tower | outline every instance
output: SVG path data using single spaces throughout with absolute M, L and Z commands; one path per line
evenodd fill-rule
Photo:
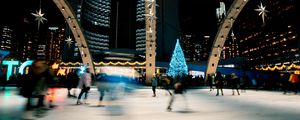
M 156 0 L 145 0 L 145 7 L 146 25 L 145 29 L 146 31 L 146 83 L 148 83 L 149 84 L 152 77 L 155 72 L 156 62 Z

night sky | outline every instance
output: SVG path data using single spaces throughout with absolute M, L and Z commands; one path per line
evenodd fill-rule
M 219 1 L 223 1 L 225 3 L 226 9 L 227 11 L 230 6 L 233 0 L 182 0 L 179 2 L 181 2 L 179 6 L 179 16 L 180 24 L 182 31 L 189 33 L 192 33 L 197 34 L 202 36 L 205 35 L 214 35 L 218 28 L 217 27 L 216 8 L 220 7 Z
M 35 21 L 35 17 L 30 13 L 35 13 L 39 10 L 39 6 L 40 0 L 2 0 L 0 4 L 1 16 L 5 17 L 1 17 L 0 24 L 3 25 L 9 25 L 15 28 L 20 29 L 22 29 L 17 26 L 19 26 L 25 22 L 31 24 L 36 24 L 37 26 L 37 22 Z M 47 19 L 41 26 L 48 26 L 59 25 L 64 22 L 63 17 L 60 12 L 55 5 L 52 0 L 41 0 L 42 8 L 42 13 L 45 13 L 44 17 Z
M 180 0 L 181 5 L 180 3 L 179 7 L 180 13 L 179 13 L 182 29 L 186 31 L 204 32 L 208 30 L 208 32 L 211 28 L 210 29 L 211 24 L 215 24 L 215 9 L 218 5 L 217 1 L 221 1 L 219 0 Z M 22 22 L 24 17 L 27 17 L 28 21 L 35 18 L 29 13 L 32 13 L 39 9 L 39 0 L 1 0 L 0 8 L 2 17 L 1 18 L 1 24 L 14 24 L 21 21 Z M 63 22 L 59 19 L 56 18 L 58 17 L 62 17 L 54 4 L 52 0 L 41 0 L 42 1 L 42 12 L 46 14 L 44 16 L 48 19 L 47 23 L 50 24 Z M 226 1 L 232 1 L 230 0 L 223 0 Z
M 216 31 L 216 15 L 215 10 L 219 5 L 219 0 L 179 0 L 180 4 L 179 5 L 179 18 L 181 30 L 182 31 L 198 34 L 205 35 L 209 34 Z M 36 25 L 38 23 L 34 20 L 35 18 L 30 14 L 36 12 L 39 8 L 40 0 L 1 0 L 0 5 L 1 14 L 0 25 L 10 25 L 18 29 L 23 29 L 18 27 L 25 22 Z M 56 7 L 52 0 L 41 0 L 42 6 L 42 13 L 45 13 L 44 17 L 48 19 L 48 21 L 46 21 L 40 26 L 64 25 L 60 23 L 64 23 L 63 17 L 60 12 Z M 221 0 L 229 3 L 233 0 Z M 230 5 L 226 5 L 226 9 L 228 9 Z
M 211 26 L 216 23 L 216 20 L 215 9 L 217 5 L 213 0 L 208 0 L 205 2 L 204 2 L 201 0 L 181 0 L 181 3 L 179 9 L 180 25 L 183 31 L 190 32 L 202 32 L 211 31 L 212 27 Z

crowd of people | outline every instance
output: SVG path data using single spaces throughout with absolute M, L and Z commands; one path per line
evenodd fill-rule
M 55 75 L 51 67 L 49 62 L 42 60 L 35 60 L 30 67 L 28 74 L 23 74 L 18 77 L 18 88 L 20 88 L 20 95 L 27 99 L 24 111 L 23 118 L 44 117 L 48 109 L 54 108 L 53 100 L 46 101 L 45 97 L 51 93 L 51 87 L 54 87 L 58 81 L 65 81 L 64 85 L 67 89 L 67 97 L 74 99 L 74 104 L 78 105 L 89 104 L 88 99 L 89 92 L 92 85 L 95 85 L 99 92 L 99 101 L 97 105 L 99 107 L 107 107 L 111 114 L 118 115 L 122 115 L 122 107 L 117 105 L 109 105 L 103 101 L 104 99 L 115 103 L 124 98 L 125 94 L 129 93 L 130 83 L 127 81 L 121 78 L 101 73 L 94 75 L 90 73 L 89 69 L 87 69 L 82 73 L 77 70 L 70 71 L 64 78 Z M 300 86 L 299 74 L 284 72 L 277 75 L 273 74 L 267 77 L 267 81 L 260 75 L 250 77 L 245 73 L 237 75 L 236 73 L 224 74 L 218 71 L 216 74 L 207 74 L 206 77 L 201 76 L 193 78 L 189 75 L 184 75 L 168 76 L 165 74 L 157 74 L 156 72 L 150 80 L 150 84 L 152 92 L 152 97 L 157 97 L 157 89 L 163 89 L 169 94 L 170 98 L 166 107 L 166 111 L 172 111 L 172 107 L 176 96 L 182 96 L 185 100 L 185 108 L 188 108 L 188 103 L 185 94 L 188 88 L 195 85 L 194 83 L 198 84 L 202 82 L 195 82 L 192 80 L 204 81 L 204 85 L 209 87 L 211 92 L 216 89 L 216 96 L 224 96 L 223 88 L 232 89 L 232 95 L 241 95 L 241 92 L 246 92 L 246 89 L 254 89 L 258 90 L 261 88 L 273 90 L 282 90 L 284 94 L 292 93 L 297 94 Z M 76 89 L 80 89 L 78 96 L 76 90 Z M 38 102 L 33 102 L 35 98 Z
M 293 72 L 283 72 L 275 74 L 273 73 L 263 76 L 259 74 L 251 77 L 245 73 L 244 73 L 239 76 L 235 74 L 237 73 L 225 74 L 226 75 L 219 73 L 221 72 L 216 72 L 216 75 L 214 75 L 208 74 L 206 78 L 207 82 L 207 84 L 210 88 L 210 91 L 213 91 L 215 87 L 217 90 L 217 92 L 216 96 L 218 96 L 221 91 L 221 95 L 225 95 L 223 93 L 223 88 L 227 88 L 232 89 L 232 95 L 236 95 L 234 94 L 240 95 L 241 92 L 246 92 L 246 89 L 250 89 L 259 90 L 261 89 L 266 90 L 283 91 L 284 94 L 291 93 L 297 94 L 300 89 L 300 84 L 299 75 Z

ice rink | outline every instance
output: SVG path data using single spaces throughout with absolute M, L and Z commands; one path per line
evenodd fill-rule
M 216 90 L 210 92 L 209 89 L 189 89 L 185 95 L 186 99 L 180 95 L 176 95 L 175 101 L 171 113 L 166 110 L 170 96 L 164 89 L 158 89 L 157 97 L 152 97 L 152 91 L 150 88 L 136 89 L 131 93 L 124 94 L 124 98 L 117 101 L 112 102 L 108 100 L 110 96 L 108 93 L 104 98 L 106 107 L 97 107 L 99 94 L 96 88 L 91 89 L 88 99 L 89 104 L 83 105 L 76 105 L 76 99 L 67 97 L 67 89 L 61 88 L 54 89 L 54 104 L 58 106 L 53 109 L 48 110 L 46 116 L 36 119 L 41 120 L 300 120 L 300 95 L 295 95 L 291 93 L 285 95 L 281 92 L 273 91 L 262 91 L 248 90 L 245 92 L 241 92 L 241 95 L 232 96 L 232 92 L 229 88 L 224 90 L 224 96 L 215 96 Z M 25 101 L 24 97 L 17 95 L 17 88 L 9 88 L 4 92 L 0 92 L 0 120 L 20 120 Z M 114 115 L 119 112 L 121 114 Z M 77 89 L 77 96 L 79 92 Z

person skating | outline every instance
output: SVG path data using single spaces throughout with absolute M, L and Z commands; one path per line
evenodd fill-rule
M 67 85 L 68 95 L 66 95 L 70 98 L 77 98 L 76 93 L 76 87 L 78 86 L 79 76 L 77 74 L 77 70 L 73 71 L 67 74 Z
M 216 97 L 217 96 L 219 95 L 219 91 L 221 91 L 221 95 L 223 96 L 224 95 L 223 92 L 224 79 L 220 72 L 217 72 L 216 75 L 215 80 L 217 91 Z
M 156 88 L 158 84 L 158 78 L 156 74 L 154 73 L 152 78 L 151 79 L 152 88 L 153 96 L 151 97 L 156 97 Z
M 177 95 L 182 95 L 184 99 L 185 103 L 185 107 L 187 110 L 188 106 L 187 100 L 185 95 L 186 91 L 186 85 L 184 80 L 183 77 L 177 76 L 175 78 L 174 90 L 172 95 L 171 93 L 171 97 L 170 99 L 167 107 L 167 111 L 170 112 L 172 110 L 172 106 L 174 102 L 176 94 Z
M 79 85 L 80 89 L 81 87 L 81 91 L 78 97 L 76 104 L 79 105 L 83 103 L 85 104 L 89 104 L 87 103 L 88 93 L 90 89 L 92 78 L 92 77 L 88 69 L 87 69 L 85 73 L 84 73 L 80 76 Z M 85 94 L 84 98 L 84 102 L 81 102 L 81 98 L 83 94 Z

